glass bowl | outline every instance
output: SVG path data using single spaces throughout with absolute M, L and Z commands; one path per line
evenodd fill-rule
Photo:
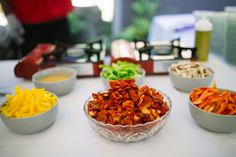
M 97 133 L 110 140 L 118 142 L 122 142 L 126 143 L 131 142 L 136 142 L 147 138 L 150 137 L 159 131 L 163 126 L 166 122 L 170 114 L 170 113 L 172 106 L 170 98 L 162 92 L 158 91 L 162 94 L 167 104 L 169 109 L 166 113 L 166 114 L 161 117 L 160 118 L 153 121 L 148 122 L 144 124 L 130 125 L 118 125 L 106 124 L 102 122 L 100 122 L 93 118 L 88 115 L 88 101 L 92 100 L 93 98 L 91 97 L 85 102 L 84 107 L 84 112 L 88 120 L 90 125 L 96 133 Z

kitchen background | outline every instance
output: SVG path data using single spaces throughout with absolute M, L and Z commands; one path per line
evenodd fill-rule
M 166 15 L 171 15 L 185 14 L 183 15 L 191 14 L 197 10 L 219 11 L 223 12 L 226 6 L 236 6 L 236 1 L 234 0 L 193 0 L 71 0 L 75 8 L 73 12 L 68 15 L 68 18 L 70 22 L 71 34 L 71 44 L 81 43 L 91 41 L 98 39 L 103 39 L 107 46 L 107 53 L 109 53 L 110 44 L 114 39 L 118 39 L 120 38 L 130 40 L 137 39 L 154 40 L 163 39 L 154 35 L 152 28 L 155 17 Z M 1 9 L 0 10 L 0 60 L 11 59 L 17 59 L 21 57 L 19 48 L 8 36 L 5 28 L 7 24 L 5 17 Z M 221 16 L 217 14 L 217 20 L 214 13 L 213 18 L 213 23 L 224 23 L 228 21 L 223 21 Z M 213 31 L 213 42 L 217 43 L 217 41 L 223 43 L 217 37 L 218 30 Z M 224 43 L 222 51 L 227 51 L 227 43 Z M 230 38 L 226 31 L 225 38 L 235 39 L 230 36 Z M 231 22 L 236 22 L 236 18 L 230 18 Z M 212 49 L 218 49 L 214 45 L 210 45 Z M 228 29 L 233 29 L 231 25 L 227 25 Z M 165 39 L 169 41 L 169 36 Z M 170 34 L 165 35 L 165 37 Z

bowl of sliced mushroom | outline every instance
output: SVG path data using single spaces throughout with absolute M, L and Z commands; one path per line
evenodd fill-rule
M 175 64 L 172 64 L 168 69 L 171 81 L 174 87 L 179 90 L 185 92 L 189 92 L 193 90 L 191 89 L 202 87 L 208 87 L 211 83 L 214 77 L 214 73 L 213 70 L 208 67 L 202 65 L 196 62 L 188 61 L 182 61 Z

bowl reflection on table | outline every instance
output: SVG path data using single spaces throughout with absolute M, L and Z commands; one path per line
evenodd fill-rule
M 170 114 L 172 105 L 170 100 L 168 96 L 167 96 L 163 93 L 159 91 L 157 92 L 159 92 L 163 95 L 164 99 L 167 103 L 169 110 L 161 117 L 160 118 L 153 121 L 148 122 L 144 124 L 130 125 L 118 125 L 106 124 L 102 122 L 100 122 L 93 118 L 88 115 L 88 101 L 92 100 L 92 97 L 89 98 L 84 105 L 84 111 L 87 118 L 91 127 L 93 128 L 95 132 L 103 136 L 104 137 L 113 141 L 128 143 L 129 142 L 134 142 L 142 140 L 152 136 L 160 130 L 166 122 Z

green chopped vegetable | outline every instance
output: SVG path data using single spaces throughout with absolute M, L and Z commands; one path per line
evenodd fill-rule
M 132 79 L 143 76 L 142 75 L 142 70 L 140 65 L 138 64 L 131 63 L 126 61 L 117 61 L 117 63 L 112 63 L 112 65 L 111 66 L 105 65 L 100 65 L 100 68 L 101 66 L 103 73 L 102 71 L 102 76 L 107 79 L 110 80 L 127 79 Z

